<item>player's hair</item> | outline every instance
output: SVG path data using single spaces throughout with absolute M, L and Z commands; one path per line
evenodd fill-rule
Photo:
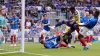
M 97 18 L 98 18 L 98 17 L 100 13 L 99 9 L 98 11 L 97 9 L 94 14 L 94 17 Z
M 43 14 L 43 18 L 44 17 L 48 14 Z
M 2 5 L 0 5 L 0 13 L 2 9 Z
M 75 10 L 75 7 L 70 7 L 70 10 Z
M 12 15 L 14 14 L 18 15 L 17 14 L 14 10 L 12 14 Z
M 89 14 L 93 14 L 93 11 L 91 10 L 89 10 Z

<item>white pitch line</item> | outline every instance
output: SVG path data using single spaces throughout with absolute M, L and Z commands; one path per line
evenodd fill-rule
M 1 54 L 8 54 L 17 53 L 21 53 L 19 51 L 16 51 L 12 52 L 8 52 L 0 53 Z
M 32 54 L 42 56 L 51 56 L 49 55 L 38 54 L 34 53 L 24 52 L 24 53 L 28 54 Z
M 5 49 L 0 49 L 0 50 L 4 50 Z
M 32 54 L 40 56 L 49 56 L 51 55 L 46 55 L 33 53 L 25 52 L 24 53 L 28 54 Z M 9 54 L 18 53 L 22 53 L 18 51 L 13 51 L 15 52 L 8 52 L 0 53 L 1 54 Z

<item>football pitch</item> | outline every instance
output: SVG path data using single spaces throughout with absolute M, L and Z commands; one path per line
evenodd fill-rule
M 82 50 L 83 47 L 81 46 L 79 42 L 78 42 L 74 44 L 76 47 L 77 48 L 67 48 L 53 49 L 45 49 L 41 44 L 37 43 L 25 43 L 25 53 L 19 53 L 5 54 L 0 54 L 0 56 L 100 56 L 100 42 L 96 43 L 92 43 L 94 44 L 88 48 L 90 49 L 86 50 Z M 16 48 L 16 50 L 17 50 L 17 49 Z

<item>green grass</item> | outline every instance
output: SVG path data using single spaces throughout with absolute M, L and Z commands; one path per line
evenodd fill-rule
M 46 55 L 53 56 L 100 56 L 100 43 L 93 43 L 93 45 L 89 47 L 89 50 L 84 50 L 86 51 L 82 50 L 83 47 L 78 43 L 75 44 L 76 48 L 67 48 L 53 49 L 47 49 L 43 48 L 43 46 L 41 44 L 37 43 L 26 43 L 25 46 L 25 52 L 33 53 Z M 0 55 L 1 56 L 42 56 L 40 55 L 31 54 L 23 53 L 16 53 L 12 54 L 4 54 Z M 16 48 L 16 50 L 17 50 L 17 49 Z

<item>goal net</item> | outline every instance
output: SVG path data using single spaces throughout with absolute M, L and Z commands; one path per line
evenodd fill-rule
M 0 39 L 0 54 L 13 53 L 20 52 L 24 52 L 24 26 L 22 26 L 26 24 L 24 24 L 25 22 L 25 0 L 3 0 L 1 3 L 2 7 L 5 7 L 6 11 L 7 11 L 6 16 L 3 17 L 7 17 L 6 18 L 9 24 L 8 26 L 7 24 L 7 29 L 0 28 L 0 31 L 4 32 L 3 33 L 3 37 L 1 34 Z M 12 41 L 11 39 L 12 35 L 11 37 L 11 30 L 12 32 L 11 27 L 11 23 L 13 22 L 9 22 L 11 20 L 9 20 L 13 15 L 13 13 L 17 13 L 16 14 L 19 18 L 20 16 L 18 24 L 20 27 L 18 30 L 17 34 L 16 34 L 16 40 L 14 40 L 15 38 L 12 38 Z M 16 43 L 13 42 L 16 41 Z

